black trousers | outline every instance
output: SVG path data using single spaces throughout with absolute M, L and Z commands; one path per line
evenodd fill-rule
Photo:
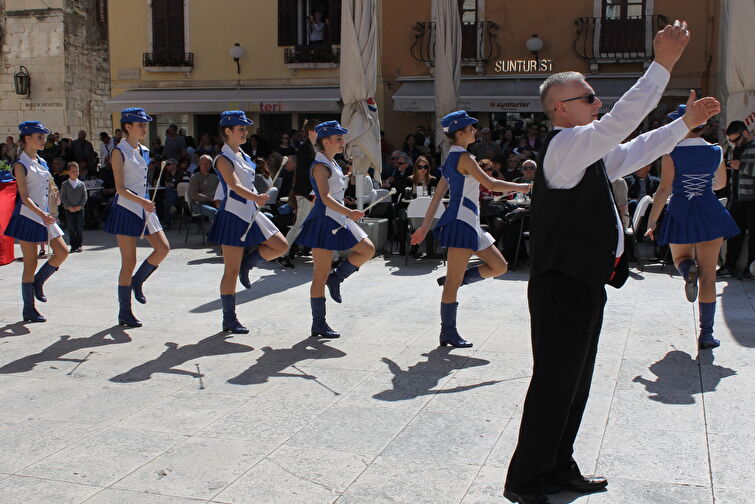
M 606 299 L 605 286 L 585 284 L 559 272 L 552 270 L 529 280 L 528 290 L 533 356 L 533 373 L 526 397 L 517 447 L 509 465 L 506 488 L 519 493 L 543 493 L 546 481 L 557 481 L 579 473 L 579 468 L 573 458 L 573 448 L 589 393 Z
M 725 265 L 732 270 L 736 270 L 736 266 L 747 232 L 748 234 L 748 259 L 746 269 L 755 259 L 755 201 L 750 201 L 746 202 L 739 202 L 732 206 L 730 212 L 741 232 L 736 236 L 727 241 L 727 251 Z
M 65 217 L 66 227 L 69 237 L 69 243 L 71 248 L 76 249 L 82 246 L 83 242 L 84 213 L 84 209 L 76 212 L 65 211 Z

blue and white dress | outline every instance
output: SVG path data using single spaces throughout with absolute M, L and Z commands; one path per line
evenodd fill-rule
M 484 250 L 495 243 L 492 236 L 481 228 L 479 201 L 479 182 L 469 175 L 462 175 L 457 169 L 460 157 L 467 152 L 464 148 L 454 145 L 450 149 L 445 162 L 442 167 L 442 173 L 449 186 L 450 194 L 450 201 L 433 232 L 443 247 L 450 247 L 470 249 L 474 251 Z
M 129 200 L 116 194 L 105 224 L 104 230 L 112 234 L 139 237 L 144 229 L 144 235 L 156 233 L 163 229 L 155 212 L 147 213 L 140 204 Z M 125 138 L 113 149 L 119 150 L 123 157 L 123 182 L 124 188 L 136 195 L 149 199 L 147 188 L 147 178 L 150 152 L 146 147 L 138 143 L 136 148 L 132 147 Z M 145 229 L 145 218 L 147 225 Z
M 681 141 L 671 153 L 675 173 L 671 198 L 660 226 L 658 244 L 690 244 L 722 238 L 727 239 L 739 234 L 740 230 L 726 208 L 719 201 L 711 188 L 715 174 L 722 160 L 721 146 L 710 144 L 701 138 L 689 138 Z
M 349 250 L 368 236 L 356 223 L 345 216 L 329 208 L 323 203 L 316 180 L 312 175 L 312 169 L 318 164 L 326 165 L 330 172 L 328 183 L 330 196 L 343 205 L 344 196 L 348 181 L 337 162 L 329 160 L 323 153 L 318 152 L 310 169 L 310 179 L 315 195 L 314 205 L 304 222 L 296 243 L 304 247 L 319 248 L 330 250 Z M 343 226 L 333 235 L 332 230 Z
M 220 170 L 216 169 L 222 191 L 222 202 L 216 217 L 208 234 L 208 241 L 213 244 L 243 247 L 250 247 L 255 246 L 267 240 L 280 230 L 260 211 L 256 203 L 244 198 L 228 188 L 228 183 L 224 179 Z M 250 157 L 242 151 L 235 152 L 225 143 L 220 154 L 215 158 L 214 163 L 221 157 L 228 159 L 232 164 L 234 171 L 242 186 L 253 193 L 257 194 L 254 184 L 256 166 Z M 240 237 L 245 233 L 250 223 L 253 223 L 243 242 Z
M 5 235 L 19 240 L 40 243 L 51 240 L 63 235 L 63 231 L 58 224 L 45 225 L 43 219 L 24 204 L 19 198 L 8 225 L 5 231 Z M 24 166 L 26 184 L 29 197 L 39 209 L 49 214 L 50 209 L 48 203 L 51 174 L 45 160 L 38 156 L 32 160 L 24 151 L 16 162 Z

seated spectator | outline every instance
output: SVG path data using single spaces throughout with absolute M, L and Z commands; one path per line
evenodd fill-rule
M 404 190 L 405 196 L 408 191 L 412 197 L 417 197 L 418 195 L 429 196 L 431 195 L 432 188 L 436 187 L 438 182 L 437 178 L 431 174 L 431 165 L 426 156 L 419 156 L 414 165 L 413 173 L 406 179 L 406 186 Z
M 152 160 L 161 161 L 165 158 L 165 150 L 160 139 L 161 138 L 157 138 L 157 137 L 151 140 L 150 157 Z
M 210 138 L 210 135 L 207 133 L 202 133 L 200 137 L 200 142 L 196 149 L 195 154 L 196 156 L 200 156 L 204 155 L 213 156 L 216 154 L 215 147 Z
M 513 181 L 522 176 L 522 174 L 520 171 L 520 162 L 518 156 L 515 154 L 511 154 L 507 159 L 506 167 L 501 174 L 504 180 L 509 181 Z
M 407 154 L 414 162 L 423 152 L 419 148 L 417 144 L 416 138 L 414 134 L 408 134 L 405 138 L 403 146 L 403 152 Z
M 492 161 L 489 159 L 481 159 L 478 163 L 479 165 L 487 175 L 493 178 L 501 178 L 501 174 L 495 174 L 494 167 Z M 496 196 L 503 194 L 498 192 L 492 191 L 480 185 L 480 191 L 479 196 L 480 200 L 492 200 Z
M 397 194 L 401 194 L 406 186 L 406 180 L 413 172 L 413 162 L 410 156 L 404 152 L 400 152 L 396 163 L 396 167 L 387 181 L 388 187 L 396 189 Z
M 632 175 L 627 176 L 626 180 L 628 188 L 628 210 L 630 215 L 633 215 L 638 203 L 644 196 L 648 195 L 652 196 L 657 190 L 661 180 L 657 177 L 650 175 L 652 163 L 639 169 Z
M 178 164 L 175 159 L 171 158 L 166 160 L 166 164 L 161 178 L 153 181 L 153 184 L 164 189 L 158 192 L 157 200 L 162 199 L 162 205 L 157 205 L 158 208 L 162 207 L 164 213 L 162 217 L 165 221 L 164 228 L 170 229 L 172 225 L 172 216 L 177 214 L 178 210 L 178 201 L 177 186 L 182 180 L 182 175 L 178 170 Z M 159 171 L 155 174 L 159 176 Z
M 218 210 L 215 205 L 215 193 L 219 183 L 219 179 L 215 174 L 211 173 L 212 165 L 212 158 L 207 154 L 200 156 L 198 163 L 198 171 L 190 178 L 188 195 L 191 205 L 196 204 L 201 215 L 208 217 L 209 221 L 213 222 Z
M 6 138 L 6 143 L 2 145 L 2 149 L 0 152 L 0 159 L 12 166 L 14 162 L 15 163 L 19 156 L 19 149 L 18 144 L 15 143 L 13 135 Z
M 514 180 L 514 182 L 519 183 L 528 183 L 533 184 L 537 167 L 537 163 L 532 160 L 527 160 L 522 163 L 522 165 L 520 169 L 522 176 Z
M 278 153 L 282 156 L 288 156 L 295 155 L 296 151 L 295 147 L 291 143 L 291 137 L 289 133 L 282 133 L 280 142 L 278 146 L 274 148 L 274 152 Z
M 267 161 L 263 158 L 258 158 L 254 160 L 256 167 L 256 173 L 254 183 L 255 188 L 259 194 L 267 193 L 274 185 L 269 167 Z
M 502 153 L 500 146 L 492 140 L 492 131 L 488 128 L 483 128 L 480 133 L 480 141 L 473 145 L 470 150 L 478 159 L 492 159 L 501 155 Z

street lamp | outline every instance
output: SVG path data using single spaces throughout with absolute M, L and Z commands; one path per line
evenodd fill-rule
M 30 94 L 30 76 L 26 67 L 20 66 L 19 70 L 14 76 L 15 93 L 19 95 L 25 95 L 26 98 L 29 98 Z
M 246 54 L 246 50 L 242 47 L 241 47 L 239 43 L 235 43 L 229 50 L 229 54 L 233 59 L 237 66 L 237 74 L 241 75 L 240 74 L 240 65 L 239 61 L 241 57 L 242 57 Z
M 537 62 L 537 66 L 539 67 L 539 51 L 543 50 L 544 41 L 535 34 L 530 38 L 526 41 L 526 47 L 529 51 L 533 53 Z

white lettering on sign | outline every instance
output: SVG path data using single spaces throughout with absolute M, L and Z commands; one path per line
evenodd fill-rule
M 551 72 L 553 67 L 553 60 L 549 59 L 542 59 L 538 60 L 496 60 L 494 69 L 497 73 L 517 73 L 540 72 Z

